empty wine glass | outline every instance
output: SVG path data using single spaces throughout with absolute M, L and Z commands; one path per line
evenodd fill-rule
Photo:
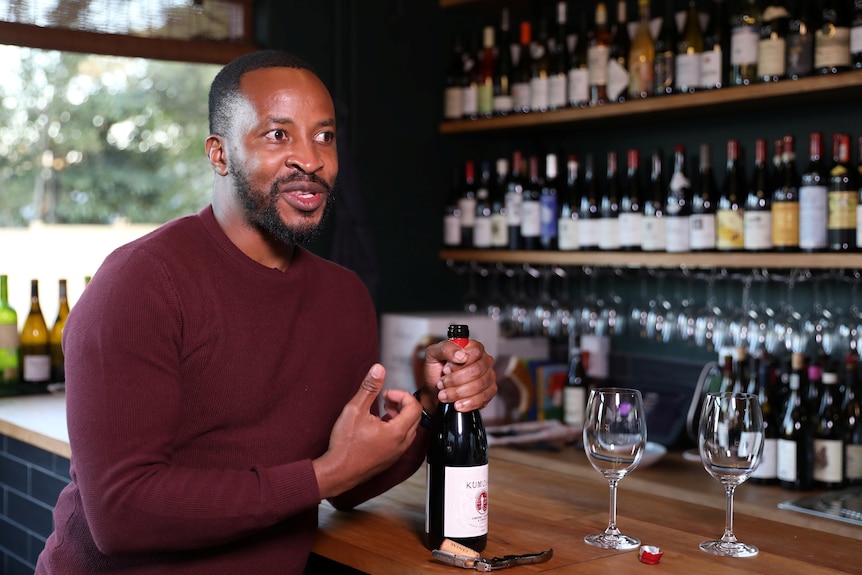
M 748 479 L 760 461 L 764 438 L 761 408 L 756 395 L 744 393 L 720 393 L 710 392 L 705 396 L 699 424 L 699 451 L 705 470 L 724 486 L 726 494 L 726 517 L 724 533 L 720 539 L 701 542 L 699 547 L 703 551 L 717 555 L 733 557 L 752 557 L 758 553 L 757 547 L 738 541 L 733 531 L 733 496 L 736 487 Z
M 608 549 L 627 550 L 636 548 L 641 544 L 638 539 L 621 533 L 617 527 L 617 484 L 628 472 L 635 468 L 642 457 L 646 441 L 646 417 L 640 391 L 634 389 L 616 388 L 594 388 L 590 393 L 587 405 L 587 419 L 583 431 L 583 440 L 585 452 L 592 466 L 608 480 L 610 489 L 610 506 L 608 527 L 601 533 L 587 535 L 584 540 L 588 544 Z

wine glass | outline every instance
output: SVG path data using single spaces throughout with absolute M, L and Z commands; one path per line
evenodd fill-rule
M 758 554 L 757 547 L 738 541 L 733 532 L 733 496 L 736 487 L 748 479 L 760 461 L 764 438 L 761 408 L 756 395 L 744 393 L 720 393 L 710 392 L 705 396 L 699 424 L 699 450 L 702 462 L 707 472 L 715 478 L 724 486 L 726 494 L 726 517 L 724 534 L 720 539 L 701 542 L 699 547 L 703 551 L 717 555 L 733 557 L 751 557 Z
M 587 419 L 583 431 L 583 440 L 585 452 L 592 466 L 608 480 L 610 489 L 610 506 L 608 527 L 601 533 L 587 535 L 584 540 L 588 544 L 608 549 L 627 550 L 636 548 L 641 544 L 638 539 L 621 533 L 616 525 L 617 484 L 628 472 L 635 468 L 642 457 L 646 441 L 646 418 L 641 392 L 635 389 L 615 388 L 594 388 L 590 393 L 587 405 Z

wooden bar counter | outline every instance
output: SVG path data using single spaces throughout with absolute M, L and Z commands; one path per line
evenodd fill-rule
M 687 460 L 679 453 L 670 453 L 653 466 L 636 470 L 620 482 L 618 494 L 618 527 L 625 533 L 639 538 L 644 545 L 659 546 L 664 553 L 658 566 L 640 563 L 637 551 L 621 552 L 592 547 L 583 542 L 584 535 L 605 529 L 608 520 L 609 492 L 606 480 L 589 465 L 584 454 L 570 447 L 557 453 L 535 452 L 492 446 L 490 466 L 490 522 L 488 546 L 482 556 L 529 553 L 554 548 L 553 558 L 545 564 L 514 567 L 511 573 L 545 572 L 553 574 L 678 575 L 741 573 L 774 575 L 862 573 L 862 527 L 777 507 L 779 502 L 807 495 L 776 487 L 744 483 L 735 494 L 734 531 L 739 539 L 759 547 L 759 555 L 752 558 L 715 557 L 699 550 L 699 542 L 719 537 L 723 532 L 725 516 L 724 488 L 704 470 L 700 462 Z M 437 562 L 423 545 L 425 468 L 421 469 L 407 482 L 349 512 L 336 511 L 325 502 L 320 505 L 320 531 L 314 552 L 372 575 L 401 575 L 470 572 Z

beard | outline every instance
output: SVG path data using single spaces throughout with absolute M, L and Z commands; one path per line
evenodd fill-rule
M 335 186 L 313 174 L 295 173 L 287 177 L 279 178 L 273 182 L 268 193 L 264 189 L 253 187 L 244 168 L 234 165 L 230 170 L 234 177 L 234 189 L 242 204 L 246 222 L 266 235 L 286 245 L 306 245 L 318 238 L 332 210 L 332 205 L 335 198 Z M 278 210 L 277 203 L 280 197 L 280 188 L 284 185 L 299 181 L 310 181 L 325 187 L 327 196 L 323 213 L 319 221 L 314 220 L 315 216 L 310 213 L 298 212 L 306 221 L 299 224 L 289 225 L 283 222 Z

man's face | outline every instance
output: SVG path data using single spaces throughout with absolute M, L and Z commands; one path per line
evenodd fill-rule
M 228 168 L 233 178 L 235 191 L 241 200 L 246 221 L 251 226 L 284 243 L 291 245 L 308 242 L 318 234 L 326 215 L 330 212 L 337 172 L 334 105 L 325 86 L 309 71 L 289 68 L 267 68 L 247 73 L 241 79 L 241 90 L 247 105 L 241 106 L 233 123 Z

